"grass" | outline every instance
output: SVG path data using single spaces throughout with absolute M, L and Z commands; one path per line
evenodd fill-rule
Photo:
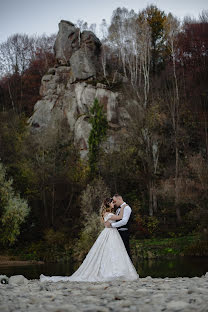
M 200 235 L 188 235 L 183 237 L 163 238 L 139 239 L 131 239 L 130 242 L 131 251 L 133 259 L 153 259 L 170 258 L 176 256 L 208 256 L 208 241 L 204 242 L 200 240 Z M 34 242 L 27 246 L 14 249 L 7 250 L 7 254 L 11 257 L 15 257 L 15 260 L 43 260 L 46 262 L 52 262 L 69 261 L 72 257 L 72 253 L 73 251 L 70 247 L 67 251 L 63 248 L 55 248 L 56 246 L 49 247 L 45 242 L 41 241 L 42 242 Z
M 133 256 L 140 258 L 146 259 L 157 258 L 167 258 L 178 255 L 183 256 L 186 254 L 186 249 L 190 246 L 195 242 L 197 241 L 198 237 L 197 235 L 188 235 L 188 236 L 172 238 L 158 238 L 138 240 L 132 239 L 130 243 Z

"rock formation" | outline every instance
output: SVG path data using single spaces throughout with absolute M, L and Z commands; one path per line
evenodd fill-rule
M 107 140 L 105 144 L 106 149 L 118 149 L 121 136 L 125 135 L 125 123 L 129 116 L 122 104 L 122 94 L 109 90 L 105 84 L 101 84 L 97 78 L 102 76 L 100 61 L 101 44 L 98 38 L 91 31 L 84 31 L 81 33 L 79 28 L 76 28 L 72 23 L 62 20 L 59 24 L 59 29 L 54 48 L 57 64 L 54 68 L 50 68 L 46 74 L 42 79 L 40 91 L 41 99 L 35 105 L 34 112 L 29 121 L 32 133 L 39 133 L 51 128 L 56 128 L 58 124 L 65 120 L 74 135 L 74 142 L 79 147 L 82 158 L 86 156 L 88 151 L 88 139 L 91 128 L 89 121 L 89 109 L 93 104 L 95 97 L 103 104 L 106 113 L 109 126 Z
M 101 43 L 97 37 L 90 31 L 84 31 L 81 33 L 79 28 L 76 28 L 71 22 L 65 21 L 61 21 L 59 25 L 59 31 L 56 40 L 54 48 L 55 54 L 58 64 L 63 65 L 70 65 L 73 76 L 76 80 L 86 79 L 90 77 L 95 77 L 96 73 L 99 69 L 99 59 L 100 53 Z

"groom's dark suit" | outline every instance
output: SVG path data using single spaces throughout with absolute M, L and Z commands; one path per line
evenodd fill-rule
M 125 205 L 124 211 L 123 218 L 122 220 L 118 220 L 116 223 L 112 224 L 112 227 L 116 227 L 118 229 L 119 233 L 120 234 L 126 249 L 129 256 L 131 257 L 130 253 L 129 240 L 129 227 L 131 220 L 131 208 L 125 203 L 121 204 L 124 205 Z M 116 211 L 117 216 L 118 215 L 121 207 L 118 207 Z

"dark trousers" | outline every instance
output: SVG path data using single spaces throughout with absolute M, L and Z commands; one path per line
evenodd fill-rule
M 127 252 L 130 258 L 131 258 L 130 250 L 129 241 L 129 232 L 128 230 L 122 231 L 123 230 L 118 230 L 119 233 L 122 239 L 125 246 Z

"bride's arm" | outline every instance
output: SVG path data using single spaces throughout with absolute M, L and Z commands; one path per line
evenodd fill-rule
M 109 218 L 109 220 L 121 220 L 123 217 L 124 207 L 125 209 L 126 205 L 123 205 L 120 210 L 119 215 L 114 215 Z

